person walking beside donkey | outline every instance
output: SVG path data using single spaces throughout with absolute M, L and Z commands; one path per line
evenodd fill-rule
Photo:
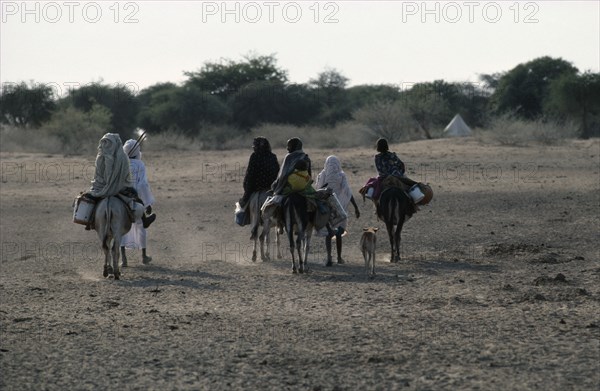
M 360 217 L 360 213 L 347 180 L 346 175 L 342 169 L 340 159 L 332 155 L 327 158 L 323 169 L 317 177 L 316 186 L 317 189 L 326 188 L 331 189 L 336 195 L 342 207 L 347 212 L 350 203 L 354 206 L 356 219 Z M 326 238 L 327 261 L 326 266 L 332 266 L 331 251 L 333 235 L 336 237 L 337 263 L 341 264 L 345 263 L 342 257 L 342 236 L 346 229 L 347 218 L 334 226 L 329 227 Z
M 132 226 L 130 231 L 121 239 L 121 251 L 123 262 L 123 266 L 127 266 L 126 249 L 142 249 L 142 260 L 143 264 L 149 264 L 153 259 L 147 255 L 147 235 L 146 228 L 155 220 L 156 215 L 152 213 L 152 206 L 155 202 L 148 180 L 144 162 L 141 160 L 142 154 L 140 147 L 140 142 L 130 139 L 123 145 L 123 150 L 129 158 L 130 164 L 130 170 L 133 187 L 137 193 L 145 208 L 145 213 L 147 219 L 151 220 L 150 222 L 136 221 Z

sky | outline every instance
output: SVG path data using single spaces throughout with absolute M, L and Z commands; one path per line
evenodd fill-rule
M 199 70 L 204 63 L 227 59 L 239 61 L 248 54 L 275 55 L 279 67 L 287 71 L 290 83 L 305 83 L 327 69 L 336 69 L 349 79 L 349 85 L 374 84 L 393 84 L 405 89 L 416 83 L 442 79 L 452 82 L 479 83 L 479 75 L 507 71 L 519 64 L 543 56 L 565 59 L 581 70 L 600 71 L 600 1 L 240 1 L 2 1 L 0 5 L 0 80 L 2 84 L 26 81 L 48 84 L 60 95 L 66 95 L 70 88 L 101 81 L 106 84 L 125 84 L 135 92 L 159 82 L 182 83 L 186 78 L 183 72 Z

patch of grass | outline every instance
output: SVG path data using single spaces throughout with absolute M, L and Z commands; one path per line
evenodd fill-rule
M 546 121 L 542 119 L 531 121 L 520 119 L 510 115 L 505 115 L 494 118 L 486 129 L 480 130 L 475 133 L 481 142 L 490 143 L 508 146 L 523 146 L 534 144 L 555 145 L 577 136 L 577 127 L 573 122 L 568 122 L 561 124 L 555 121 Z

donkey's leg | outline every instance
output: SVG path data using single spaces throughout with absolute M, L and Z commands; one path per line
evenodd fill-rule
M 257 258 L 257 246 L 259 238 L 258 237 L 258 225 L 259 227 L 258 221 L 257 221 L 255 216 L 253 214 L 251 221 L 251 239 L 253 242 L 253 246 L 252 261 L 255 262 Z
M 390 245 L 391 250 L 390 261 L 391 263 L 396 262 L 395 257 L 395 249 L 394 232 L 394 228 L 393 224 L 389 223 L 386 222 L 386 228 L 387 228 Z
M 105 278 L 112 274 L 113 272 L 112 268 L 110 264 L 110 252 L 108 248 L 103 244 L 102 248 L 104 252 L 105 256 L 105 261 L 103 275 Z
M 259 238 L 261 243 L 261 248 L 260 246 L 261 254 L 261 258 L 262 262 L 270 260 L 270 224 L 267 218 L 267 220 L 263 222 L 263 229 Z M 266 250 L 265 248 L 266 245 Z
M 405 219 L 402 215 L 400 221 L 397 226 L 395 234 L 396 252 L 396 262 L 402 261 L 401 260 L 400 250 L 401 240 L 401 233 Z
M 304 273 L 304 264 L 305 260 L 303 258 L 303 245 L 305 242 L 304 233 L 302 232 L 298 232 L 298 236 L 296 241 L 296 245 L 298 253 L 299 263 L 299 273 Z
M 313 228 L 310 224 L 306 229 L 305 233 L 304 244 L 304 270 L 307 271 L 309 270 L 308 262 L 308 258 L 310 250 L 310 248 L 312 233 Z
M 287 232 L 289 241 L 290 248 L 290 252 L 292 257 L 292 271 L 295 275 L 298 271 L 294 252 L 295 250 L 295 243 L 293 237 L 293 232 L 292 227 L 289 228 L 291 229 Z
M 120 256 L 119 247 L 120 239 L 119 237 L 115 237 L 114 239 L 113 237 L 113 243 L 111 247 L 112 256 L 113 262 L 113 272 L 115 280 L 119 279 L 121 274 L 120 267 Z
M 263 261 L 264 262 L 270 261 L 271 259 L 271 249 L 270 251 L 271 243 L 271 235 L 270 228 L 266 227 L 260 236 L 260 257 Z
M 279 230 L 279 226 L 278 228 L 276 224 L 275 230 L 276 234 L 276 236 L 275 236 L 277 251 L 277 259 L 283 259 L 283 256 L 281 250 L 281 234 Z
M 253 239 L 253 246 L 252 261 L 255 262 L 257 258 L 257 244 L 259 240 L 258 236 L 255 236 Z
M 105 257 L 105 261 L 104 266 L 103 275 L 105 278 L 112 274 L 113 272 L 110 261 L 111 260 L 110 253 L 108 246 L 108 238 L 102 238 L 102 249 L 104 253 Z

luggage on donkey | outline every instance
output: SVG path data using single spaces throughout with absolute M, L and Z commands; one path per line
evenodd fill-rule
M 95 198 L 88 193 L 81 192 L 74 200 L 73 205 L 73 222 L 77 224 L 86 225 L 86 230 L 93 228 L 95 209 L 102 199 Z M 144 223 L 144 228 L 147 228 L 155 218 L 150 219 L 151 216 L 146 216 L 144 207 L 134 188 L 126 188 L 114 196 L 127 206 L 128 216 L 133 224 L 141 218 Z
M 74 199 L 73 205 L 74 209 L 73 214 L 73 222 L 77 224 L 88 225 L 93 221 L 93 215 L 96 205 L 96 201 L 86 194 L 82 193 Z
M 248 207 L 246 204 L 246 208 L 242 208 L 239 202 L 236 202 L 235 206 L 234 215 L 234 220 L 237 225 L 241 226 L 245 226 L 249 224 L 250 224 L 250 213 L 248 213 Z
M 384 190 L 391 187 L 395 187 L 403 189 L 410 197 L 416 205 L 421 206 L 429 204 L 433 197 L 432 187 L 427 184 L 415 181 L 407 177 L 399 178 L 391 175 L 383 179 L 379 177 L 369 179 L 365 185 L 358 191 L 364 198 L 368 198 L 376 202 Z

